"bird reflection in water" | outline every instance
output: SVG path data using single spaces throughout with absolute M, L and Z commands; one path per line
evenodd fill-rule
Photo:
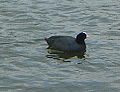
M 76 57 L 80 59 L 84 59 L 85 57 L 85 51 L 83 52 L 65 52 L 54 50 L 50 50 L 49 48 L 48 53 L 50 54 L 45 57 L 50 58 L 51 58 L 59 60 L 62 60 L 64 62 L 70 62 L 72 61 L 68 60 L 65 59 L 69 59 L 73 57 Z

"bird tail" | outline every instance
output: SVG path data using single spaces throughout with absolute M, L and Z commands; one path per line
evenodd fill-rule
M 48 38 L 43 39 L 47 42 L 48 46 L 49 44 Z M 50 46 L 49 46 L 46 48 L 49 49 L 50 49 Z

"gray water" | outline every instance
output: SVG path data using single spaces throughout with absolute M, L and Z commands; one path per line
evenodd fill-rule
M 120 32 L 120 0 L 0 0 L 0 92 L 120 92 Z M 79 33 L 83 31 L 86 32 L 90 36 L 86 40 L 87 49 L 85 54 L 81 57 L 74 55 L 64 54 L 60 56 L 59 54 L 51 54 L 47 49 L 47 44 L 44 40 L 45 37 L 49 37 L 55 35 L 67 35 L 75 37 Z

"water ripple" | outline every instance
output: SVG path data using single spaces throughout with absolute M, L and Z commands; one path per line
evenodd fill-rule
M 58 1 L 54 0 L 33 0 L 35 1 L 27 0 L 1 0 L 0 3 L 0 81 L 1 79 L 0 86 L 0 91 L 9 91 L 13 92 L 20 91 L 25 92 L 29 91 L 30 92 L 54 92 L 59 91 L 57 92 L 65 91 L 72 92 L 74 91 L 79 92 L 80 90 L 84 92 L 88 91 L 101 92 L 105 91 L 114 92 L 119 92 L 119 87 L 120 79 L 119 81 L 120 71 L 120 65 L 119 60 L 120 52 L 119 54 L 120 44 L 120 24 L 119 19 L 120 11 L 120 2 L 117 0 L 99 0 L 101 1 L 93 0 L 62 0 Z M 85 31 L 90 36 L 86 40 L 87 50 L 85 54 L 79 55 L 67 53 L 57 54 L 59 53 L 50 53 L 47 49 L 47 44 L 44 40 L 44 38 L 49 37 L 55 35 L 69 35 L 75 37 L 80 31 Z

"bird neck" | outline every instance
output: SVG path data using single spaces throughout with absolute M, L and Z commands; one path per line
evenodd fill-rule
M 83 40 L 77 40 L 76 38 L 76 42 L 79 44 L 81 44 L 85 45 L 85 41 Z

